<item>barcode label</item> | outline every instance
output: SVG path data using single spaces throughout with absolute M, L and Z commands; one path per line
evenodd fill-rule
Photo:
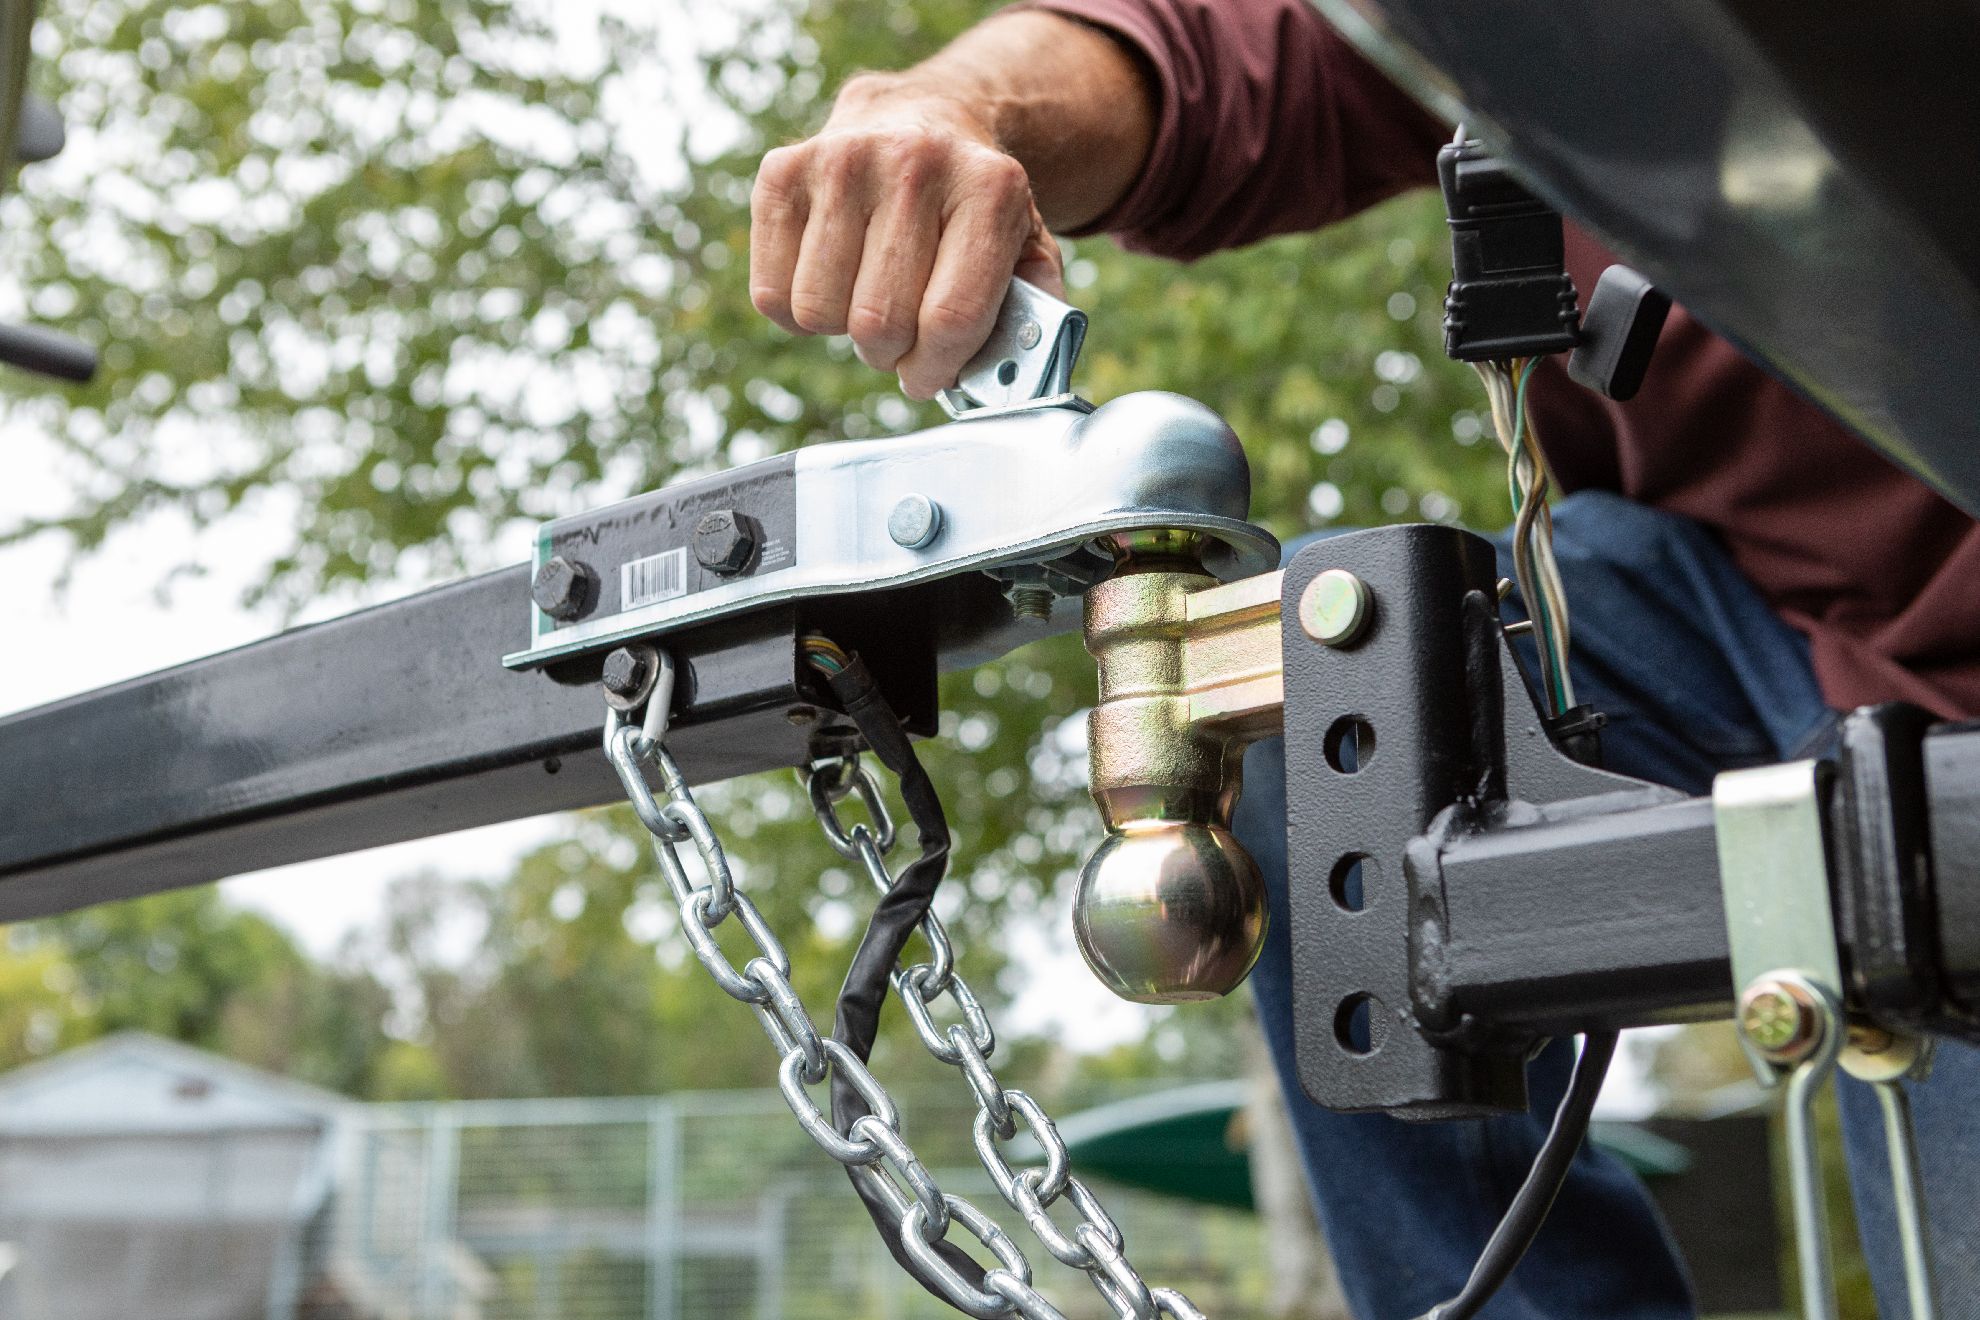
M 621 564 L 621 610 L 630 610 L 680 597 L 687 592 L 686 567 L 687 547 L 683 546 L 654 555 Z

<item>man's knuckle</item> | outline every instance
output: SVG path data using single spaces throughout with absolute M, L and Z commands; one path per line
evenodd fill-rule
M 847 317 L 847 331 L 858 345 L 876 349 L 903 349 L 913 341 L 914 322 L 898 308 L 890 305 L 860 304 L 851 309 Z
M 902 143 L 893 155 L 889 170 L 893 189 L 910 197 L 922 195 L 937 184 L 946 172 L 947 155 L 944 149 L 924 136 L 917 136 Z
M 796 192 L 801 181 L 804 167 L 801 149 L 793 147 L 781 147 L 768 152 L 760 162 L 754 186 L 754 197 L 758 203 L 776 203 L 788 200 Z
M 828 296 L 812 291 L 794 290 L 790 298 L 789 312 L 792 320 L 803 329 L 817 334 L 837 334 L 845 332 L 844 309 Z
M 862 134 L 844 133 L 817 140 L 815 174 L 827 185 L 843 186 L 856 182 L 865 172 L 872 153 L 870 140 Z
M 996 200 L 1007 205 L 1021 203 L 1028 208 L 1031 200 L 1029 177 L 1022 164 L 1009 155 L 999 154 L 986 161 L 982 168 L 986 188 Z
M 980 327 L 985 310 L 961 301 L 943 300 L 931 303 L 922 310 L 919 327 L 922 337 L 943 345 L 955 344 L 967 338 Z

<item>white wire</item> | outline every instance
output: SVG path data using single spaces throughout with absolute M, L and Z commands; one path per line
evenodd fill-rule
M 1535 597 L 1544 605 L 1547 625 L 1544 637 L 1536 636 L 1550 654 L 1543 661 L 1543 687 L 1559 710 L 1571 709 L 1575 702 L 1567 661 L 1571 636 L 1564 585 L 1553 550 L 1551 515 L 1546 503 L 1550 475 L 1530 420 L 1520 411 L 1521 434 L 1514 435 L 1513 422 L 1518 406 L 1518 381 L 1511 361 L 1498 360 L 1473 364 L 1486 389 L 1495 431 L 1509 460 L 1509 480 L 1521 508 L 1537 503 L 1523 537 L 1515 532 L 1514 569 L 1531 616 L 1538 620 Z
M 1567 594 L 1554 552 L 1551 510 L 1543 505 L 1537 524 L 1538 532 L 1534 539 L 1534 554 L 1549 604 L 1549 618 L 1555 638 L 1563 709 L 1572 709 L 1576 702 L 1568 661 L 1571 633 Z M 1530 407 L 1521 415 L 1525 433 L 1523 448 L 1547 479 L 1549 494 L 1555 487 L 1537 431 L 1533 424 Z

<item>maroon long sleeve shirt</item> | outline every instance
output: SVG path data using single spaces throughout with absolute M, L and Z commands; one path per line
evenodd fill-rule
M 1699 521 L 1718 532 L 1736 562 L 1780 615 L 1809 638 L 1817 677 L 1828 701 L 1839 708 L 1902 698 L 1951 718 L 1980 714 L 1980 530 L 1970 518 L 1762 370 L 1679 308 L 1672 311 L 1642 391 L 1627 405 L 1608 401 L 1571 383 L 1557 360 L 1544 363 L 1528 398 L 1551 462 L 1564 487 L 1607 489 Z M 1131 192 L 1089 228 L 1112 233 L 1128 248 L 1182 259 L 1336 221 L 1412 186 L 1435 183 L 1435 155 L 1449 132 L 1363 59 L 1303 0 L 1033 0 L 1034 5 L 1111 31 L 1143 56 L 1154 79 L 1160 119 L 1149 159 Z M 1588 290 L 1612 257 L 1570 224 L 1566 263 L 1579 288 Z

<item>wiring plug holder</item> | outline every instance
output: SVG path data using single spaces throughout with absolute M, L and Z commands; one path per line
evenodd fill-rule
M 1616 401 L 1627 401 L 1635 396 L 1642 384 L 1671 305 L 1671 300 L 1641 275 L 1625 266 L 1612 265 L 1602 273 L 1589 300 L 1582 340 L 1570 356 L 1567 367 L 1570 376 L 1585 387 Z
M 1451 230 L 1453 273 L 1445 304 L 1445 345 L 1448 356 L 1464 362 L 1539 356 L 1573 349 L 1579 341 L 1577 297 L 1572 278 L 1566 273 L 1561 216 L 1533 195 L 1503 163 L 1474 141 L 1448 143 L 1439 153 L 1438 170 Z

